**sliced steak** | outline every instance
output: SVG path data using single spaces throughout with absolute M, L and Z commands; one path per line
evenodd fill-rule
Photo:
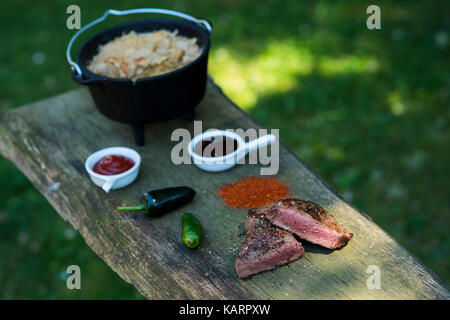
M 249 232 L 254 229 L 263 227 L 265 228 L 270 227 L 274 227 L 265 217 L 266 212 L 272 208 L 270 207 L 261 207 L 259 208 L 254 208 L 249 210 L 247 219 L 245 223 L 245 233 Z
M 295 234 L 299 237 L 315 244 L 331 249 L 339 248 L 346 244 L 354 235 L 337 223 L 333 216 L 329 214 L 319 205 L 313 202 L 291 198 L 278 201 L 272 207 L 268 208 L 253 209 L 255 214 L 262 215 L 274 225 L 291 232 Z
M 268 222 L 263 216 L 256 215 L 254 211 L 250 210 L 246 223 L 246 230 L 244 239 L 241 245 L 240 251 L 236 258 L 235 264 L 236 272 L 240 278 L 245 278 L 249 276 L 263 271 L 270 270 L 294 260 L 298 259 L 303 254 L 304 250 L 300 242 L 295 239 L 292 234 L 288 232 L 275 227 Z

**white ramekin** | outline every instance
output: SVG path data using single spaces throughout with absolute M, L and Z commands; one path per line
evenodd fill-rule
M 219 172 L 227 170 L 235 166 L 241 158 L 251 151 L 270 144 L 276 140 L 276 136 L 272 134 L 265 135 L 247 143 L 235 132 L 226 130 L 208 130 L 194 137 L 190 142 L 188 146 L 188 151 L 192 159 L 194 164 L 203 170 L 211 172 Z M 194 148 L 197 143 L 205 139 L 213 137 L 214 136 L 224 136 L 233 139 L 237 141 L 237 148 L 235 151 L 224 156 L 214 157 L 204 157 L 195 153 Z
M 132 183 L 137 178 L 141 161 L 141 157 L 135 150 L 125 147 L 109 147 L 96 151 L 87 158 L 85 162 L 85 168 L 94 184 L 102 188 L 107 193 L 111 190 L 125 187 Z M 113 175 L 105 175 L 99 174 L 93 171 L 94 165 L 102 158 L 109 155 L 119 155 L 127 157 L 134 161 L 134 166 L 128 170 L 119 174 Z

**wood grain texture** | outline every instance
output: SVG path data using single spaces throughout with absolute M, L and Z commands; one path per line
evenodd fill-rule
M 289 184 L 294 197 L 315 201 L 320 204 L 355 236 L 342 250 L 333 251 L 305 244 L 306 254 L 300 259 L 276 270 L 257 275 L 246 281 L 239 280 L 234 269 L 234 260 L 242 239 L 240 235 L 247 211 L 225 207 L 217 192 L 218 187 L 244 176 L 259 174 L 260 165 L 239 165 L 229 171 L 215 174 L 203 172 L 193 165 L 173 165 L 170 156 L 172 147 L 177 143 L 170 140 L 173 130 L 184 126 L 193 132 L 193 124 L 182 118 L 146 127 L 147 144 L 143 147 L 134 147 L 130 128 L 126 125 L 110 121 L 98 113 L 87 90 L 79 89 L 4 113 L 0 119 L 0 151 L 22 171 L 55 208 L 64 220 L 68 221 L 83 237 L 88 245 L 116 272 L 126 281 L 132 284 L 145 296 L 151 299 L 430 299 L 450 299 L 448 285 L 403 248 L 366 216 L 347 203 L 282 145 L 280 151 L 280 170 L 277 178 Z M 128 146 L 136 149 L 143 159 L 140 175 L 132 186 L 106 194 L 99 188 L 93 185 L 84 169 L 84 161 L 88 155 L 100 148 L 118 145 Z M 181 209 L 156 219 L 150 219 L 139 213 L 115 212 L 116 205 L 133 204 L 145 191 L 177 185 L 189 185 L 198 192 L 194 201 Z M 225 97 L 216 85 L 209 81 L 206 97 L 199 106 L 197 118 L 203 120 L 203 128 L 250 128 L 259 126 Z M 197 250 L 188 250 L 180 242 L 181 216 L 185 211 L 195 213 L 201 220 L 207 236 Z M 381 273 L 381 290 L 369 290 L 366 284 L 369 275 L 365 272 L 370 265 L 379 266 Z

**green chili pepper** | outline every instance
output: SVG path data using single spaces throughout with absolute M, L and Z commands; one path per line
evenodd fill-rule
M 141 196 L 140 205 L 133 206 L 117 207 L 116 209 L 120 211 L 141 211 L 148 216 L 152 217 L 161 215 L 170 211 L 172 211 L 192 201 L 195 195 L 195 191 L 191 188 L 187 187 L 174 187 L 150 191 Z
M 182 232 L 181 236 L 183 244 L 189 248 L 195 248 L 199 245 L 202 238 L 203 234 L 202 228 L 200 222 L 196 217 L 189 213 L 185 213 L 182 217 Z

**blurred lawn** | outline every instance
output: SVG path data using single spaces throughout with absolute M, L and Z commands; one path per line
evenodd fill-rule
M 368 214 L 384 229 L 445 279 L 450 281 L 449 190 L 449 157 L 450 81 L 448 1 L 379 1 L 382 11 L 382 31 L 369 31 L 365 26 L 365 11 L 370 1 L 317 1 L 313 4 L 294 0 L 260 2 L 239 0 L 205 1 L 49 1 L 2 0 L 0 4 L 0 112 L 78 87 L 69 76 L 69 68 L 65 60 L 65 47 L 73 32 L 65 29 L 66 7 L 74 2 L 82 8 L 82 25 L 98 17 L 108 8 L 123 9 L 142 7 L 158 7 L 174 9 L 210 19 L 214 25 L 209 71 L 230 97 L 267 128 L 280 128 L 281 138 L 296 154 L 357 207 Z M 133 287 L 125 283 L 88 248 L 79 234 L 60 218 L 47 202 L 12 164 L 0 157 L 0 298 L 112 298 L 125 299 L 142 297 Z M 65 286 L 65 268 L 71 264 L 81 265 L 83 291 L 68 291 Z M 103 27 L 128 20 L 114 16 Z

